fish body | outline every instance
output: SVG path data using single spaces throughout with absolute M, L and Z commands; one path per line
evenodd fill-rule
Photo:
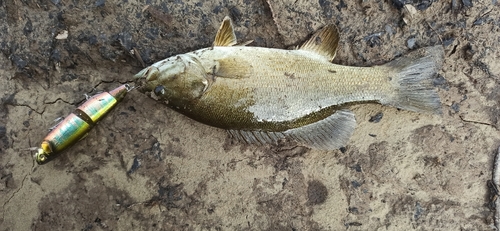
M 55 156 L 84 137 L 95 125 L 99 121 L 120 101 L 124 98 L 127 92 L 131 90 L 130 85 L 125 84 L 109 92 L 103 92 L 93 96 L 90 98 L 51 130 L 41 143 L 40 147 L 35 155 L 35 159 L 38 164 L 44 164 L 55 158 Z
M 144 81 L 141 91 L 151 93 L 152 97 L 165 102 L 168 106 L 193 119 L 209 125 L 229 130 L 233 136 L 250 143 L 272 143 L 285 138 L 297 140 L 309 146 L 321 149 L 334 149 L 343 146 L 351 135 L 356 124 L 354 115 L 341 107 L 347 103 L 356 102 L 375 102 L 413 111 L 439 113 L 441 109 L 439 97 L 431 83 L 431 78 L 441 66 L 443 49 L 439 46 L 421 49 L 385 65 L 369 67 L 354 67 L 332 64 L 338 43 L 338 36 L 336 28 L 330 25 L 317 32 L 314 36 L 297 50 L 287 50 L 257 47 L 235 46 L 236 40 L 230 19 L 226 18 L 218 32 L 214 46 L 184 54 L 177 55 L 156 63 L 135 75 Z

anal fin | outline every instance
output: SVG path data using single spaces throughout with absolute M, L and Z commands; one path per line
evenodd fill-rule
M 276 144 L 279 140 L 286 139 L 294 140 L 306 146 L 321 150 L 334 150 L 345 146 L 354 131 L 356 124 L 355 116 L 350 110 L 341 110 L 324 119 L 298 128 L 290 129 L 282 132 L 252 131 L 229 130 L 229 133 L 235 138 L 241 141 L 251 144 Z
M 286 138 L 286 137 L 283 132 L 276 132 L 258 131 L 254 131 L 234 130 L 228 130 L 228 131 L 233 137 L 242 142 L 244 142 L 250 144 L 277 144 L 278 141 Z

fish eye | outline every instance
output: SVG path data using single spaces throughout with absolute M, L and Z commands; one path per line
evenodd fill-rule
M 160 96 L 165 94 L 165 87 L 163 85 L 159 85 L 157 86 L 156 86 L 154 90 L 154 94 L 157 96 Z

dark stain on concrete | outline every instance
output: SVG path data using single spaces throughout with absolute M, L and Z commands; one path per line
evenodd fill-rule
M 318 205 L 323 203 L 327 200 L 328 196 L 328 190 L 326 186 L 321 182 L 317 180 L 313 180 L 308 182 L 307 191 L 308 203 L 312 205 Z

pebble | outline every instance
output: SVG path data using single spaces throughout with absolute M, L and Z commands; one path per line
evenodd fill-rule
M 372 116 L 369 120 L 369 122 L 376 123 L 381 122 L 379 121 L 383 118 L 383 114 L 382 112 L 378 112 L 376 115 Z
M 407 41 L 407 46 L 409 49 L 413 49 L 414 48 L 416 43 L 416 39 L 414 37 L 410 37 Z

